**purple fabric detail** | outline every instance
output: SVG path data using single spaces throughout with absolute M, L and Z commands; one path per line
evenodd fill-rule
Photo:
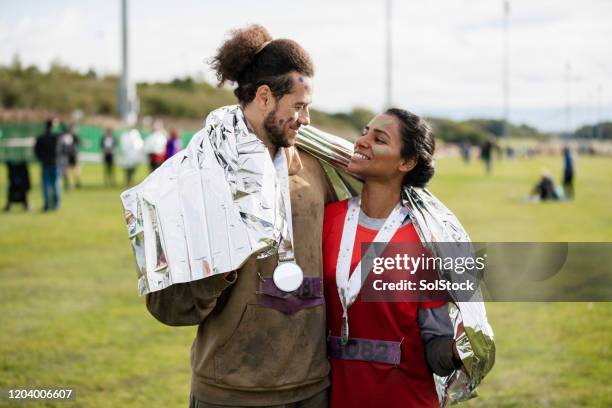
M 266 307 L 272 308 L 288 314 L 292 314 L 302 309 L 318 306 L 324 303 L 324 299 L 322 289 L 322 281 L 320 277 L 305 277 L 302 285 L 296 290 L 292 292 L 285 292 L 277 288 L 274 283 L 272 278 L 265 278 L 261 285 L 260 305 Z
M 329 336 L 327 341 L 329 357 L 334 359 L 355 360 L 374 362 L 395 365 L 399 365 L 401 357 L 401 342 L 367 339 L 353 338 L 349 338 L 348 343 L 344 347 L 341 343 L 341 338 L 336 336 Z

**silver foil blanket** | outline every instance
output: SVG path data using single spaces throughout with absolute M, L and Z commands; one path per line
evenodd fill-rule
M 284 214 L 276 203 L 275 170 L 265 145 L 248 129 L 239 106 L 227 106 L 212 112 L 206 120 L 205 127 L 193 137 L 186 149 L 173 156 L 138 185 L 121 194 L 128 234 L 135 254 L 138 273 L 138 290 L 141 295 L 159 290 L 176 283 L 187 282 L 237 269 L 253 254 L 264 256 L 275 252 L 286 224 L 282 218 Z
M 485 376 L 493 367 L 495 359 L 495 347 L 493 331 L 488 322 L 480 288 L 467 303 L 456 301 L 449 304 L 449 314 L 454 325 L 456 346 L 464 366 L 447 377 L 434 376 L 439 402 L 442 407 L 476 396 L 476 388 Z M 416 230 L 421 241 L 429 252 L 438 257 L 473 257 L 474 251 L 467 233 L 455 215 L 425 188 L 405 187 L 402 193 L 402 202 L 409 210 Z M 320 131 L 312 127 L 300 129 L 297 141 L 299 147 L 310 152 L 328 165 L 324 167 L 338 194 L 343 198 L 353 196 L 359 191 L 359 178 L 350 175 L 343 170 L 352 157 L 353 144 L 346 140 Z M 446 270 L 437 270 L 439 278 L 454 281 L 456 275 Z M 459 299 L 451 291 L 450 298 Z

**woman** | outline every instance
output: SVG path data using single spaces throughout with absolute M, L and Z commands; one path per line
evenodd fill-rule
M 362 194 L 355 199 L 333 203 L 326 207 L 323 234 L 325 289 L 329 334 L 329 351 L 332 369 L 331 407 L 439 407 L 432 371 L 441 376 L 447 376 L 461 366 L 453 341 L 453 330 L 446 304 L 442 302 L 362 302 L 359 294 L 361 281 L 351 282 L 349 278 L 359 266 L 362 242 L 372 242 L 380 231 L 377 241 L 419 243 L 419 238 L 406 208 L 400 205 L 401 193 L 404 186 L 424 187 L 434 174 L 433 157 L 435 142 L 429 125 L 415 114 L 399 109 L 390 109 L 372 120 L 356 143 L 353 157 L 346 170 L 364 179 Z M 377 354 L 369 350 L 396 350 L 397 352 Z

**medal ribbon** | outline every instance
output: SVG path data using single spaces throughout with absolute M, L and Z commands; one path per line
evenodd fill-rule
M 341 340 L 343 344 L 347 343 L 349 338 L 348 315 L 348 308 L 353 304 L 361 289 L 362 281 L 361 265 L 363 259 L 372 258 L 376 256 L 373 245 L 370 245 L 360 261 L 349 278 L 349 274 L 359 216 L 360 205 L 361 197 L 354 197 L 349 200 L 347 213 L 345 219 L 336 268 L 336 282 L 339 296 L 343 311 L 341 333 Z M 373 242 L 382 243 L 388 243 L 395 234 L 406 218 L 409 214 L 407 209 L 398 203 L 386 220 L 382 227 L 378 232 Z M 364 280 L 371 271 L 367 271 Z
M 288 165 L 284 147 L 279 147 L 273 162 L 275 167 L 278 184 L 277 191 L 280 190 L 280 200 L 281 204 L 280 209 L 276 213 L 281 215 L 285 222 L 281 231 L 281 238 L 278 249 L 279 262 L 295 262 L 293 239 L 292 214 L 289 187 Z M 275 204 L 278 205 L 279 201 L 278 199 Z

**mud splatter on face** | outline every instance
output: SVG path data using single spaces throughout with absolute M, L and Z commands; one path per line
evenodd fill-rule
M 281 126 L 284 124 L 285 120 L 283 119 L 279 119 L 278 124 L 279 122 L 280 127 Z
M 372 151 L 375 157 L 376 156 L 381 155 L 388 154 L 388 147 L 384 146 L 373 146 L 372 149 Z
M 389 126 L 393 124 L 393 120 L 391 119 L 387 119 L 383 120 L 381 119 L 375 118 L 367 125 L 371 128 L 383 128 L 387 126 Z

